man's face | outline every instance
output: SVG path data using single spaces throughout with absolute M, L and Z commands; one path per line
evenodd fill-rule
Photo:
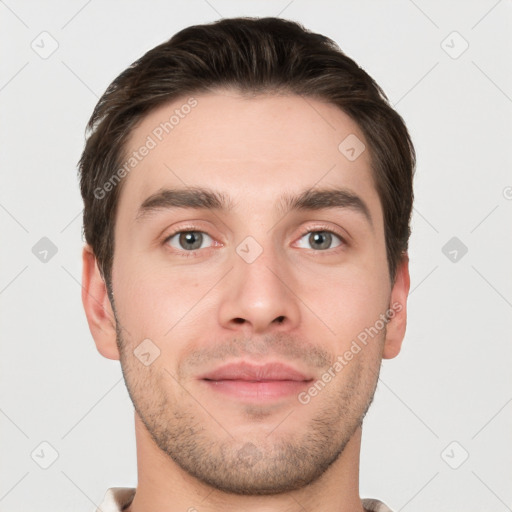
M 159 448 L 191 475 L 218 488 L 240 494 L 276 493 L 298 488 L 316 479 L 335 461 L 363 419 L 374 394 L 387 330 L 378 321 L 390 306 L 391 286 L 388 275 L 382 210 L 372 177 L 369 150 L 350 160 L 337 146 L 351 133 L 368 146 L 358 126 L 337 107 L 301 97 L 268 95 L 245 99 L 233 92 L 195 95 L 196 107 L 182 110 L 186 97 L 151 112 L 135 129 L 129 143 L 129 153 L 148 143 L 148 135 L 156 143 L 126 178 L 117 210 L 112 280 L 122 368 L 134 408 Z M 146 200 L 166 189 L 184 190 L 202 186 L 223 195 L 232 204 L 230 209 L 164 207 L 165 199 Z M 279 201 L 282 195 L 297 196 L 306 191 L 342 189 L 342 207 L 286 211 Z M 156 129 L 179 109 L 182 115 L 169 134 Z M 351 358 L 343 356 L 372 327 L 373 333 Z M 298 373 L 292 374 L 269 363 L 282 363 Z M 236 366 L 215 372 L 230 363 Z M 154 208 L 140 208 L 145 202 Z

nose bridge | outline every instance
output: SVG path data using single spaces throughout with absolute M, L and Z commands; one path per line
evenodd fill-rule
M 256 236 L 248 235 L 236 246 L 232 256 L 233 268 L 224 290 L 219 311 L 220 321 L 224 326 L 232 329 L 243 324 L 243 329 L 249 328 L 254 332 L 261 332 L 271 328 L 275 330 L 277 325 L 289 328 L 295 326 L 299 321 L 299 308 L 297 303 L 298 299 L 292 292 L 293 288 L 293 275 L 286 260 L 286 255 L 281 252 L 269 235 L 262 228 Z

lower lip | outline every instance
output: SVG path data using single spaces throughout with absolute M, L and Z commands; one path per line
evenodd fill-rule
M 203 380 L 212 390 L 235 398 L 259 401 L 270 400 L 286 397 L 290 395 L 297 395 L 309 385 L 311 381 L 293 381 L 289 380 L 269 381 L 221 380 L 217 381 Z

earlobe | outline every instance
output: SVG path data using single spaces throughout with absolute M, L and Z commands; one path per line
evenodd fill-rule
M 115 318 L 108 295 L 106 285 L 100 272 L 98 267 L 96 258 L 90 246 L 86 245 L 83 249 L 82 256 L 83 267 L 82 276 L 82 301 L 90 330 L 95 342 L 98 351 L 106 358 L 116 360 L 120 359 L 119 353 L 116 341 L 116 329 Z
M 407 299 L 410 287 L 410 278 L 408 265 L 409 261 L 407 254 L 404 254 L 400 263 L 397 268 L 395 279 L 391 294 L 390 305 L 390 319 L 387 325 L 386 339 L 384 345 L 382 358 L 389 359 L 396 357 L 400 352 L 406 329 L 407 317 Z

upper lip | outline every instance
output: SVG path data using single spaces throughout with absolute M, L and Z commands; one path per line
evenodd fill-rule
M 215 380 L 232 380 L 255 381 L 275 381 L 279 380 L 302 381 L 310 381 L 312 378 L 308 376 L 288 365 L 276 362 L 257 365 L 246 362 L 232 362 L 221 366 L 213 370 L 198 377 L 200 379 Z

